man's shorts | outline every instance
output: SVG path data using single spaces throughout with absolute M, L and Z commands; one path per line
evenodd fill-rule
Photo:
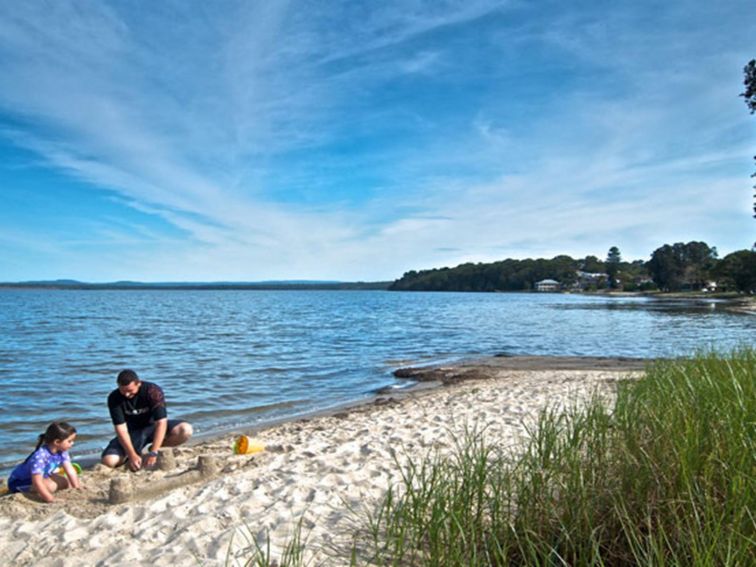
M 153 441 L 155 429 L 155 423 L 141 429 L 129 430 L 130 439 L 135 451 L 140 455 L 144 448 Z M 108 455 L 118 455 L 121 457 L 126 457 L 126 452 L 116 436 L 109 443 L 102 452 L 101 457 Z M 168 420 L 167 425 L 166 436 L 178 425 L 186 422 L 183 420 Z

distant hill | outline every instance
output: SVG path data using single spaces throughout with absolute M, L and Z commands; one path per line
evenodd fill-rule
M 0 288 L 66 289 L 94 290 L 243 290 L 384 290 L 388 288 L 391 282 L 350 282 L 307 280 L 275 280 L 256 282 L 149 282 L 121 281 L 105 283 L 90 283 L 67 279 L 14 282 L 0 282 Z
M 12 285 L 35 286 L 41 285 L 39 286 L 58 285 L 62 286 L 75 285 L 81 285 L 82 282 L 76 280 L 68 279 L 57 279 L 59 280 L 46 281 L 48 280 L 36 281 L 31 281 L 19 282 L 16 284 L 9 284 Z

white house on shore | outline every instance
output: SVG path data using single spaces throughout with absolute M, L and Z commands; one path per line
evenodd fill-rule
M 576 290 L 583 290 L 591 288 L 601 288 L 606 287 L 608 280 L 608 274 L 604 273 L 590 272 L 579 270 L 575 273 L 577 277 L 573 287 Z
M 541 292 L 550 292 L 559 291 L 560 287 L 559 282 L 552 279 L 545 279 L 540 281 L 536 282 L 536 291 Z

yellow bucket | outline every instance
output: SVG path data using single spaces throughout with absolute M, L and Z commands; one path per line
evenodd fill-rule
M 77 463 L 75 462 L 71 462 L 72 467 L 78 475 L 82 475 L 82 470 L 81 466 Z M 62 466 L 55 470 L 56 474 L 60 474 L 65 476 L 65 471 Z
M 251 454 L 264 451 L 265 445 L 261 442 L 253 439 L 245 435 L 241 435 L 235 440 L 234 447 L 234 454 Z

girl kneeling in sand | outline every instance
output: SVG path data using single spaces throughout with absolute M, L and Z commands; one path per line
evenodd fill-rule
M 70 487 L 78 489 L 80 485 L 76 472 L 71 463 L 68 450 L 73 446 L 77 429 L 65 422 L 52 422 L 39 437 L 36 449 L 28 456 L 24 462 L 14 468 L 8 479 L 8 488 L 10 492 L 37 492 L 46 503 L 54 500 L 53 494 L 56 490 Z M 65 476 L 55 473 L 61 466 L 65 472 Z

